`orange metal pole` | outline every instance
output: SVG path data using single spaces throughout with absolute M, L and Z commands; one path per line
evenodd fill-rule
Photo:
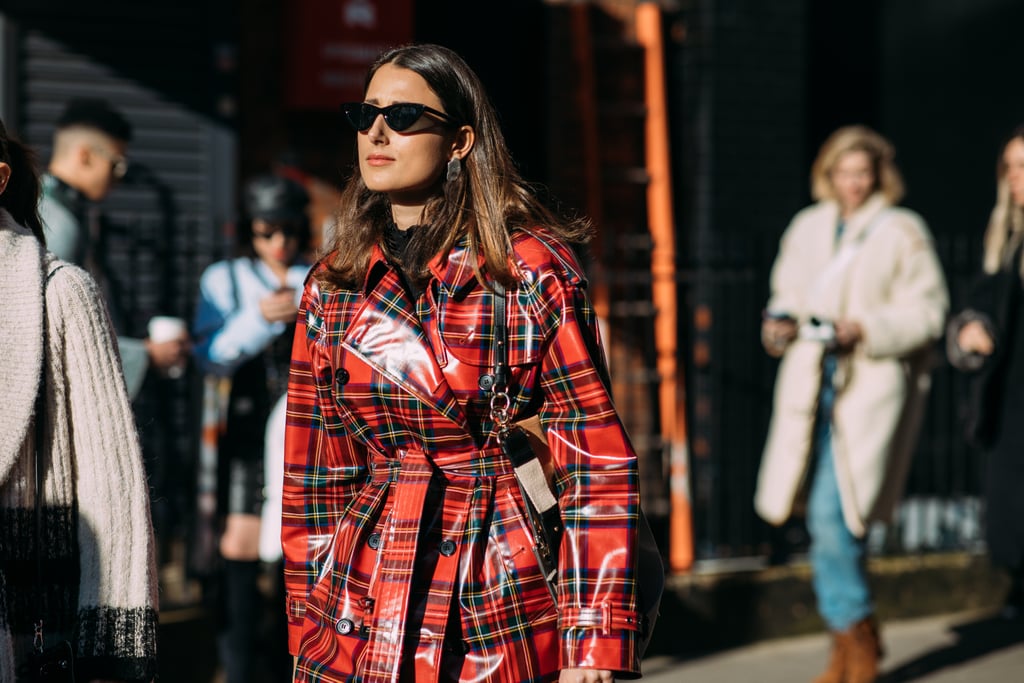
M 655 337 L 657 353 L 657 367 L 661 382 L 659 390 L 662 438 L 669 450 L 671 504 L 669 563 L 672 571 L 686 571 L 693 566 L 694 552 L 683 380 L 682 370 L 677 361 L 677 308 L 675 266 L 675 243 L 663 44 L 660 7 L 654 2 L 641 2 L 636 9 L 636 27 L 638 42 L 645 48 L 646 160 L 649 182 L 647 190 L 648 220 L 653 243 L 652 254 L 653 301 L 657 314 L 655 320 Z

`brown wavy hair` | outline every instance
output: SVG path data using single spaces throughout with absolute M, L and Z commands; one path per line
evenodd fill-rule
M 496 114 L 477 75 L 456 52 L 435 44 L 410 44 L 384 51 L 369 68 L 363 90 L 383 65 L 390 64 L 418 73 L 441 101 L 445 112 L 461 125 L 473 127 L 476 142 L 462 161 L 462 172 L 453 181 L 440 181 L 433 197 L 426 203 L 418 226 L 412 236 L 402 266 L 408 275 L 421 282 L 429 278 L 428 263 L 435 256 L 448 253 L 459 240 L 467 236 L 477 278 L 484 283 L 484 275 L 475 265 L 481 255 L 488 275 L 508 286 L 515 286 L 515 274 L 510 260 L 512 231 L 542 226 L 570 243 L 585 243 L 592 233 L 589 220 L 558 216 L 541 202 L 536 191 L 522 179 L 508 151 Z M 342 193 L 335 226 L 321 253 L 332 254 L 320 279 L 324 285 L 350 287 L 364 281 L 372 246 L 380 240 L 385 226 L 392 218 L 387 194 L 369 190 L 362 179 L 357 161 Z
M 835 191 L 830 177 L 838 160 L 844 153 L 852 151 L 862 151 L 867 153 L 872 162 L 875 178 L 875 186 L 872 191 L 882 193 L 892 205 L 897 205 L 904 195 L 904 186 L 902 177 L 895 163 L 895 151 L 893 146 L 887 139 L 867 126 L 853 125 L 837 129 L 824 142 L 813 164 L 811 174 L 811 193 L 814 199 L 821 201 L 835 199 Z
M 38 213 L 38 203 L 40 192 L 40 180 L 36 169 L 34 153 L 28 147 L 15 137 L 8 134 L 4 124 L 0 120 L 0 160 L 11 167 L 11 175 L 5 190 L 0 196 L 0 206 L 8 211 L 18 224 L 28 228 L 41 243 L 45 245 L 45 240 L 42 223 Z

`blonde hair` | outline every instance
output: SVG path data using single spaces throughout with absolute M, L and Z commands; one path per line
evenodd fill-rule
M 823 144 L 813 164 L 811 174 L 811 193 L 814 199 L 818 201 L 836 199 L 835 192 L 830 176 L 840 157 L 847 152 L 860 151 L 867 153 L 871 160 L 875 175 L 875 186 L 872 190 L 882 193 L 893 206 L 900 201 L 904 194 L 903 180 L 894 160 L 895 152 L 893 145 L 885 138 L 873 130 L 863 125 L 853 125 L 840 128 L 832 133 Z
M 1013 200 L 1010 190 L 1005 159 L 1005 152 L 1010 143 L 1016 140 L 1024 140 L 1024 124 L 1017 127 L 1001 147 L 996 169 L 997 185 L 997 198 L 988 223 L 984 238 L 983 271 L 990 274 L 1011 266 L 1009 262 L 1024 236 L 1024 208 L 1017 206 Z M 1020 266 L 1022 278 L 1024 276 L 1024 258 Z

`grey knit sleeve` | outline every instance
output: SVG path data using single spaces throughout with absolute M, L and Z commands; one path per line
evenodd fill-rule
M 55 430 L 57 453 L 70 453 L 67 472 L 54 471 L 55 478 L 67 477 L 76 501 L 80 569 L 75 646 L 78 671 L 84 679 L 151 680 L 156 672 L 157 586 L 149 502 L 141 449 L 108 314 L 95 281 L 82 269 L 67 264 L 53 274 L 46 290 L 52 364 L 57 414 L 65 411 L 70 430 Z

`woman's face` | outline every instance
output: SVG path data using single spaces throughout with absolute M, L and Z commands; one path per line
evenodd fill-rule
M 254 219 L 252 223 L 252 241 L 254 250 L 258 258 L 274 269 L 286 268 L 294 262 L 298 252 L 298 239 L 295 235 L 295 231 L 288 226 L 272 223 L 259 219 Z
M 850 150 L 841 154 L 835 164 L 830 175 L 831 181 L 837 200 L 844 212 L 856 211 L 870 197 L 875 187 L 876 179 L 871 157 L 867 152 L 860 150 Z
M 1013 202 L 1018 207 L 1024 207 L 1024 141 L 1020 138 L 1015 138 L 1009 142 L 1004 150 L 1003 159 L 1006 170 L 1006 177 Z
M 430 196 L 436 193 L 451 152 L 453 136 L 450 129 L 435 118 L 425 114 L 409 128 L 399 134 L 388 127 L 380 114 L 369 129 L 358 134 L 359 167 L 364 183 L 371 190 L 388 194 L 393 205 L 422 207 Z M 414 71 L 386 63 L 378 69 L 369 84 L 364 101 L 382 108 L 397 103 L 418 103 L 445 112 L 440 99 L 430 88 L 425 80 Z

